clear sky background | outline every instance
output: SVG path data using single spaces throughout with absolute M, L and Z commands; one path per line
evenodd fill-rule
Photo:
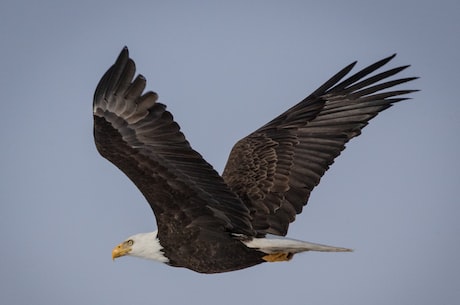
M 460 209 L 457 191 L 460 186 L 459 133 L 460 5 L 458 1 L 78 1 L 31 1 L 5 0 L 0 3 L 0 116 L 0 295 L 2 304 L 390 304 L 458 304 L 460 300 Z M 194 148 L 221 172 L 233 143 L 302 99 L 350 61 L 359 60 L 358 69 L 397 51 L 398 55 L 389 66 L 412 64 L 401 76 L 421 76 L 404 88 L 423 90 L 375 118 L 359 138 L 353 140 L 315 189 L 306 208 L 289 230 L 290 237 L 356 249 L 353 253 L 309 253 L 298 255 L 289 263 L 265 264 L 241 271 L 215 275 L 204 275 L 132 257 L 111 261 L 111 248 L 133 233 L 152 231 L 157 227 L 148 204 L 126 176 L 97 153 L 92 136 L 92 97 L 97 82 L 126 44 L 140 71 L 148 80 L 148 88 L 159 93 L 161 102 L 166 103 Z

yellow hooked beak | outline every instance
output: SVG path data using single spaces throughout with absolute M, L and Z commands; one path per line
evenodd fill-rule
M 128 254 L 132 249 L 132 241 L 130 240 L 121 243 L 115 247 L 112 251 L 112 259 L 115 260 L 116 258 L 124 256 Z

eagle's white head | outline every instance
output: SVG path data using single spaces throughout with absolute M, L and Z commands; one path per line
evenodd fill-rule
M 140 233 L 132 236 L 128 238 L 124 241 L 115 247 L 112 252 L 112 260 L 127 255 L 158 261 L 165 263 L 169 261 L 162 251 L 163 247 L 161 245 L 157 235 L 158 230 L 153 232 L 145 233 Z

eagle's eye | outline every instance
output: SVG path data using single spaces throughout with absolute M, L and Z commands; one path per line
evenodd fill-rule
M 129 239 L 126 243 L 130 246 L 132 246 L 134 242 L 134 241 L 130 239 L 130 241 Z

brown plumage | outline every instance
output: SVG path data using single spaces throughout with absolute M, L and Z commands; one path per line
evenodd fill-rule
M 386 81 L 409 66 L 398 67 L 370 76 L 369 75 L 390 61 L 395 55 L 386 58 L 341 81 L 351 70 L 355 63 L 344 68 L 305 99 L 262 127 L 236 143 L 232 150 L 222 177 L 190 145 L 164 104 L 157 102 L 158 95 L 150 91 L 143 93 L 146 85 L 146 79 L 139 74 L 134 80 L 135 65 L 128 55 L 128 49 L 124 48 L 114 65 L 105 73 L 97 87 L 94 98 L 94 136 L 98 151 L 127 175 L 136 185 L 146 198 L 154 212 L 158 227 L 158 238 L 170 265 L 184 267 L 206 273 L 229 271 L 244 268 L 262 262 L 266 252 L 248 247 L 240 241 L 263 237 L 268 233 L 282 236 L 286 235 L 289 225 L 307 202 L 311 192 L 350 139 L 360 134 L 363 127 L 381 111 L 407 98 L 403 96 L 416 90 L 393 90 L 392 87 L 416 79 L 412 77 Z

